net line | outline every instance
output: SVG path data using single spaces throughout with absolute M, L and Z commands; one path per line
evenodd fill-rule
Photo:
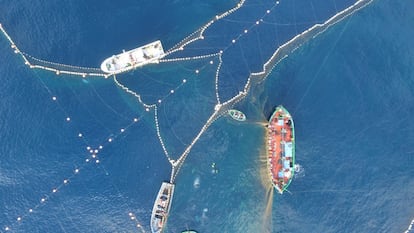
M 220 70 L 223 62 L 222 57 L 223 52 L 191 57 L 163 59 L 159 62 L 179 62 L 187 60 L 201 59 L 218 56 L 220 62 L 215 74 L 216 104 L 213 112 L 195 137 L 177 160 L 173 160 L 168 153 L 167 148 L 161 136 L 161 131 L 158 123 L 157 104 L 147 104 L 143 102 L 140 95 L 119 82 L 115 76 L 113 80 L 119 87 L 127 93 L 133 95 L 137 98 L 139 103 L 145 107 L 148 112 L 150 108 L 154 108 L 154 116 L 156 124 L 157 135 L 161 145 L 172 167 L 170 182 L 174 183 L 177 176 L 192 148 L 213 122 L 226 114 L 229 109 L 237 103 L 245 98 L 249 92 L 251 86 L 265 79 L 277 64 L 287 57 L 304 43 L 310 39 L 317 37 L 331 26 L 341 21 L 351 14 L 369 4 L 373 0 L 360 0 L 353 5 L 340 12 L 322 24 L 317 24 L 296 36 L 278 48 L 267 62 L 263 64 L 263 70 L 255 73 L 253 71 L 249 76 L 242 91 L 225 102 L 221 103 L 218 90 L 219 86 L 218 82 Z M 20 55 L 26 65 L 32 68 L 37 68 L 53 72 L 57 74 L 66 74 L 80 76 L 84 78 L 90 76 L 95 76 L 108 78 L 110 76 L 99 71 L 99 69 L 95 68 L 79 67 L 50 62 L 35 58 L 19 50 L 0 24 L 1 30 L 8 40 L 15 53 Z M 185 46 L 189 45 L 195 41 L 204 39 L 204 31 L 214 23 L 241 8 L 245 1 L 240 1 L 235 8 L 219 16 L 186 38 L 171 49 L 167 51 L 167 56 L 183 50 Z M 413 224 L 411 223 L 409 230 Z
M 302 45 L 310 39 L 314 39 L 332 26 L 340 22 L 352 14 L 363 8 L 372 2 L 374 0 L 359 0 L 352 5 L 331 17 L 323 23 L 317 24 L 295 36 L 278 48 L 276 50 L 272 55 L 263 65 L 262 71 L 250 73 L 242 91 L 225 102 L 221 104 L 219 94 L 217 94 L 217 103 L 215 110 L 192 142 L 175 162 L 171 176 L 171 181 L 173 183 L 183 163 L 193 146 L 212 123 L 219 117 L 225 115 L 228 110 L 238 102 L 242 100 L 249 92 L 251 85 L 262 82 L 271 72 L 277 64 L 287 57 Z M 208 27 L 212 25 L 214 21 L 210 22 L 195 32 L 200 32 L 196 38 L 189 36 L 178 44 L 171 52 L 180 51 L 184 50 L 184 47 L 199 39 L 204 39 L 203 33 Z M 217 68 L 216 75 L 217 80 L 222 61 L 221 59 L 222 51 L 220 51 L 220 66 Z M 218 93 L 218 83 L 216 80 L 216 93 Z M 238 6 L 238 9 L 242 6 Z
M 97 68 L 92 68 L 76 66 L 68 65 L 47 61 L 40 59 L 34 57 L 28 54 L 23 52 L 19 49 L 0 23 L 0 30 L 9 42 L 11 47 L 15 51 L 13 52 L 17 54 L 23 59 L 25 66 L 26 64 L 29 68 L 36 69 L 40 69 L 48 71 L 53 72 L 57 75 L 64 74 L 79 76 L 83 78 L 89 77 L 104 77 L 108 79 L 109 75 L 104 73 Z
M 157 133 L 160 138 L 160 142 L 167 157 L 171 162 L 172 166 L 178 168 L 174 171 L 179 171 L 182 162 L 183 162 L 193 146 L 207 129 L 219 116 L 223 116 L 228 109 L 247 95 L 253 79 L 257 82 L 260 82 L 267 77 L 275 66 L 281 61 L 298 48 L 310 38 L 314 38 L 325 31 L 329 27 L 341 21 L 351 14 L 369 4 L 373 0 L 359 0 L 351 6 L 338 13 L 322 24 L 317 24 L 301 33 L 296 36 L 278 48 L 263 66 L 262 71 L 256 73 L 252 72 L 244 85 L 244 89 L 224 103 L 220 102 L 218 78 L 221 66 L 223 62 L 222 57 L 223 52 L 192 57 L 161 59 L 160 62 L 178 62 L 188 60 L 201 59 L 215 56 L 219 56 L 220 62 L 216 72 L 216 96 L 217 104 L 211 116 L 204 125 L 200 131 L 187 148 L 176 161 L 172 160 L 160 135 L 160 130 L 157 123 Z M 15 53 L 20 55 L 26 65 L 32 68 L 36 68 L 54 72 L 58 75 L 63 74 L 76 75 L 84 78 L 88 76 L 98 76 L 107 78 L 110 76 L 104 73 L 97 68 L 93 68 L 74 66 L 47 61 L 33 57 L 19 50 L 11 38 L 0 24 L 0 29 L 10 43 Z M 204 32 L 212 25 L 216 22 L 228 16 L 244 6 L 245 0 L 241 0 L 235 7 L 220 15 L 216 15 L 215 19 L 212 20 L 182 40 L 166 52 L 167 56 L 179 51 L 184 50 L 184 47 L 198 40 L 204 39 Z M 121 88 L 128 93 L 134 95 L 143 106 L 147 108 L 156 108 L 155 104 L 148 105 L 143 102 L 140 95 L 132 91 L 127 86 L 123 85 L 114 76 L 114 82 Z M 177 175 L 172 172 L 172 182 Z M 155 114 L 156 123 L 158 121 L 157 114 Z M 242 34 L 240 34 L 236 39 L 240 38 Z M 231 43 L 235 43 L 234 39 Z M 279 3 L 277 0 L 275 4 Z

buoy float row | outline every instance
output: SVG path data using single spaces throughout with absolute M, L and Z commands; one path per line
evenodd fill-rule
M 212 118 L 203 126 L 202 130 L 193 141 L 186 150 L 179 158 L 180 159 L 176 160 L 182 162 L 189 153 L 189 149 L 194 145 L 199 137 L 207 128 L 211 123 L 210 121 L 216 120 Z M 159 135 L 158 136 L 160 141 L 163 146 L 164 151 L 170 161 L 174 161 L 169 156 L 162 139 L 159 133 L 158 119 L 155 110 L 156 123 L 156 127 Z M 87 148 L 90 153 L 92 158 L 96 159 L 96 163 L 99 163 L 99 159 L 97 159 L 98 149 L 92 149 L 89 145 Z M 216 16 L 217 19 L 224 17 L 239 8 L 243 5 L 244 1 L 241 1 L 236 7 L 223 14 L 220 16 Z M 40 199 L 40 203 L 45 203 L 49 196 L 45 196 Z M 13 43 L 11 48 L 15 49 L 15 53 L 21 53 Z M 131 213 L 129 213 L 130 219 L 136 221 L 136 217 Z M 73 72 L 73 74 L 80 75 L 85 78 L 88 74 L 82 73 L 81 74 Z M 74 169 L 74 174 L 80 174 L 80 168 Z M 230 101 L 226 101 L 223 105 L 229 104 L 236 99 L 232 98 Z M 51 192 L 54 193 L 58 193 L 58 188 L 53 188 Z M 26 60 L 25 64 L 30 66 L 32 68 L 36 68 Z M 69 183 L 69 179 L 64 179 L 63 182 L 65 185 Z M 22 216 L 16 217 L 17 221 L 22 221 Z M 218 77 L 216 77 L 216 89 L 218 89 Z M 7 232 L 12 228 L 7 226 L 4 228 Z M 238 38 L 231 40 L 233 44 L 237 42 Z M 121 134 L 125 132 L 125 128 L 121 128 L 120 130 Z M 113 142 L 113 137 L 108 138 L 108 142 Z M 56 102 L 57 97 L 53 95 L 52 100 Z M 82 139 L 83 134 L 79 132 L 78 137 Z M 61 71 L 55 70 L 57 75 L 61 74 Z M 170 90 L 170 94 L 174 94 L 176 90 Z M 65 121 L 71 121 L 71 117 L 67 117 Z M 29 213 L 33 213 L 33 208 L 29 208 Z M 194 73 L 199 74 L 200 70 L 196 69 Z M 204 40 L 204 36 L 201 34 L 199 38 Z M 245 28 L 244 33 L 246 34 L 249 30 Z M 162 103 L 162 99 L 158 99 L 158 103 Z M 134 117 L 134 122 L 138 122 L 138 119 Z M 256 25 L 260 24 L 261 21 L 256 21 Z M 208 63 L 213 64 L 215 63 L 212 60 Z M 186 79 L 182 79 L 183 83 L 186 83 Z M 141 227 L 141 224 L 137 223 L 137 227 Z M 205 30 L 208 26 L 206 26 L 201 29 Z M 223 54 L 222 49 L 218 54 Z M 149 111 L 149 107 L 147 107 L 145 111 Z M 103 148 L 103 146 L 99 146 L 99 150 Z M 105 78 L 109 77 L 108 75 L 104 75 Z M 270 13 L 270 9 L 265 12 Z M 218 112 L 221 108 L 216 109 Z M 275 4 L 279 4 L 278 0 Z M 86 162 L 90 161 L 88 158 Z M 200 58 L 199 56 L 194 59 Z M 182 46 L 180 49 L 184 49 Z
M 30 67 L 31 69 L 36 68 L 42 69 L 50 71 L 54 71 L 56 75 L 61 75 L 59 74 L 64 73 L 74 75 L 81 76 L 85 79 L 88 75 L 91 76 L 103 76 L 107 79 L 108 75 L 103 73 L 91 73 L 77 72 L 62 70 L 60 70 L 53 68 L 45 66 L 37 65 L 32 65 L 28 60 L 26 56 L 17 48 L 16 44 L 12 41 L 10 37 L 4 29 L 5 28 L 1 27 L 0 28 L 3 33 L 7 38 L 11 44 L 11 47 L 14 51 L 14 53 L 18 54 L 23 58 L 24 62 L 24 64 Z M 68 67 L 74 69 L 88 69 L 97 71 L 100 70 L 96 68 L 92 68 L 73 66 L 56 63 L 44 61 L 30 56 L 31 55 L 27 55 L 34 60 L 45 63 L 48 63 L 52 65 L 59 65 L 63 67 Z

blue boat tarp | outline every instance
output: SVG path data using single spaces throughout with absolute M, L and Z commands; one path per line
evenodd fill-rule
M 292 142 L 288 142 L 284 144 L 284 152 L 286 157 L 292 157 L 293 155 L 293 147 Z
M 290 167 L 290 161 L 286 160 L 283 162 L 283 165 L 284 169 L 289 169 Z

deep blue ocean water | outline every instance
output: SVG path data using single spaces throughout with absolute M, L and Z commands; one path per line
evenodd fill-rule
M 248 122 L 240 123 L 223 116 L 213 124 L 192 149 L 176 180 L 176 190 L 166 232 L 180 232 L 186 229 L 194 229 L 200 232 L 403 232 L 414 217 L 414 148 L 414 125 L 410 121 L 414 111 L 414 28 L 414 3 L 407 1 L 375 0 L 370 5 L 309 41 L 276 66 L 266 80 L 253 88 L 246 99 L 234 106 L 247 114 Z M 161 182 L 169 179 L 171 169 L 156 134 L 153 110 L 148 113 L 138 104 L 136 99 L 117 87 L 111 79 L 82 79 L 27 68 L 19 57 L 13 53 L 7 40 L 0 36 L 0 233 L 9 227 L 12 232 L 141 232 L 135 225 L 141 223 L 145 232 L 150 232 L 149 223 L 152 205 Z M 220 13 L 234 6 L 237 1 L 123 1 L 115 5 L 113 1 L 39 1 L 35 2 L 0 0 L 0 22 L 21 50 L 35 57 L 60 63 L 92 67 L 97 67 L 104 58 L 125 49 L 130 49 L 158 38 L 167 50 Z M 233 15 L 218 22 L 206 31 L 205 40 L 195 42 L 175 57 L 205 54 L 225 50 L 219 83 L 222 99 L 227 100 L 242 89 L 249 73 L 258 71 L 275 49 L 295 35 L 316 23 L 322 22 L 355 1 L 320 1 L 284 0 L 258 26 L 253 28 L 233 46 L 231 40 L 258 19 L 275 1 L 246 1 L 246 5 Z M 196 135 L 213 110 L 215 103 L 214 77 L 219 60 L 212 58 L 176 63 L 165 63 L 136 70 L 118 77 L 121 82 L 141 94 L 145 102 L 152 103 L 165 96 L 186 78 L 187 82 L 162 102 L 158 110 L 161 133 L 170 153 L 176 159 Z M 268 183 L 262 158 L 264 153 L 264 124 L 274 108 L 281 103 L 293 114 L 296 128 L 297 161 L 304 169 L 293 181 L 288 192 L 281 196 L 275 193 L 268 199 Z M 84 162 L 90 155 L 86 147 L 97 149 L 103 147 L 98 154 L 100 163 Z M 219 173 L 211 173 L 214 162 Z M 129 212 L 136 216 L 137 222 L 130 219 Z M 131 125 L 135 117 L 140 121 Z M 193 184 L 199 179 L 199 187 Z

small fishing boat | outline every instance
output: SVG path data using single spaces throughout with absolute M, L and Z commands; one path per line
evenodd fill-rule
M 228 113 L 234 120 L 241 121 L 245 121 L 246 119 L 246 117 L 244 113 L 238 110 L 234 109 L 230 109 L 229 111 L 228 109 Z
M 151 217 L 151 232 L 154 233 L 162 233 L 165 228 L 165 227 L 168 217 L 171 206 L 174 190 L 175 185 L 167 182 L 163 182 L 161 186 L 155 201 L 154 204 Z

